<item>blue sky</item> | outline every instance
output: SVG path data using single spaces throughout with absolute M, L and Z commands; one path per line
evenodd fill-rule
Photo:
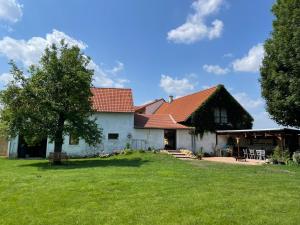
M 262 44 L 269 36 L 272 29 L 272 21 L 273 17 L 270 11 L 275 0 L 254 0 L 250 1 L 230 0 L 96 0 L 85 1 L 81 0 L 45 0 L 41 1 L 17 0 L 0 0 L 0 88 L 5 88 L 5 84 L 10 80 L 9 69 L 7 63 L 9 59 L 15 59 L 25 70 L 28 65 L 37 62 L 45 47 L 50 43 L 56 43 L 60 38 L 64 38 L 71 44 L 78 44 L 84 52 L 92 58 L 91 68 L 95 69 L 95 85 L 107 87 L 129 87 L 133 89 L 135 105 L 141 104 L 153 99 L 162 97 L 166 98 L 169 94 L 179 96 L 198 91 L 217 84 L 223 84 L 255 118 L 254 128 L 278 127 L 275 123 L 269 119 L 264 107 L 264 102 L 260 95 L 259 74 L 258 70 L 264 53 Z

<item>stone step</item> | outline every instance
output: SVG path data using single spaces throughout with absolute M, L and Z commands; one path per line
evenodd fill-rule
M 186 154 L 179 152 L 175 152 L 177 153 L 170 153 L 168 154 L 175 155 L 184 155 Z
M 170 153 L 172 153 L 176 152 L 180 153 L 180 151 L 178 150 L 166 150 Z
M 187 155 L 186 154 L 181 152 L 178 150 L 167 150 L 169 154 L 175 157 L 175 158 L 182 159 L 191 159 L 191 157 Z
M 179 156 L 175 156 L 175 158 L 183 159 L 190 158 L 190 156 L 185 155 L 181 155 Z

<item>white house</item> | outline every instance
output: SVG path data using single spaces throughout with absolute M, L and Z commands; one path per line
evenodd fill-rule
M 189 95 L 173 100 L 171 97 L 169 103 L 163 99 L 159 99 L 142 106 L 134 106 L 131 89 L 119 88 L 91 88 L 93 95 L 92 100 L 94 112 L 93 116 L 96 120 L 98 125 L 103 131 L 102 143 L 95 147 L 88 146 L 82 139 L 77 140 L 71 136 L 65 136 L 63 147 L 63 151 L 70 155 L 77 156 L 83 156 L 96 154 L 100 152 L 109 152 L 121 150 L 128 145 L 135 149 L 177 149 L 181 148 L 188 149 L 195 151 L 201 148 L 206 152 L 213 152 L 216 144 L 223 145 L 226 143 L 226 139 L 221 137 L 217 144 L 216 136 L 215 132 L 206 132 L 202 135 L 194 135 L 194 126 L 191 119 L 193 113 L 203 106 L 204 103 L 211 100 L 214 95 L 219 92 L 219 86 L 212 88 Z M 54 148 L 54 144 L 45 139 L 36 146 L 27 146 L 22 136 L 18 136 L 8 142 L 8 155 L 11 157 L 46 157 Z M 227 119 L 226 110 L 222 108 L 222 114 L 217 114 L 216 122 L 229 123 L 229 118 Z M 243 112 L 247 114 L 238 103 L 236 107 L 241 107 Z

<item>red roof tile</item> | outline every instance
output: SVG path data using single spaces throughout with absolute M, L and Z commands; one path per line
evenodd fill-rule
M 94 110 L 98 112 L 134 112 L 132 93 L 131 89 L 119 88 L 91 88 L 91 91 L 93 95 L 92 100 L 92 105 Z
M 147 128 L 166 129 L 192 129 L 176 122 L 171 115 L 167 114 L 135 114 L 134 121 L 135 128 Z
M 198 92 L 182 97 L 178 98 L 174 100 L 170 103 L 165 103 L 154 113 L 157 114 L 171 114 L 177 123 L 178 122 L 182 122 L 188 119 L 189 116 L 195 111 L 216 91 L 217 87 L 214 87 Z

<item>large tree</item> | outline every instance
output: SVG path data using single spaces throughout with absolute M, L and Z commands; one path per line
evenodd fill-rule
M 270 38 L 266 41 L 264 46 L 265 50 L 265 55 L 261 69 L 261 77 L 262 95 L 266 100 L 267 110 L 275 121 L 279 124 L 286 126 L 300 127 L 300 0 L 277 0 L 272 9 L 275 18 L 273 22 L 273 31 Z
M 1 103 L 3 107 L 1 113 L 2 127 L 5 127 L 7 132 L 10 137 L 14 137 L 19 134 L 23 135 L 28 143 L 33 143 L 47 137 L 54 143 L 54 152 L 59 153 L 62 151 L 63 137 L 67 134 L 71 134 L 84 139 L 89 145 L 95 145 L 101 141 L 101 129 L 98 128 L 94 119 L 91 119 L 92 112 L 91 93 L 93 70 L 87 69 L 90 59 L 82 53 L 77 46 L 69 46 L 62 40 L 60 45 L 53 45 L 46 49 L 38 65 L 33 65 L 28 69 L 29 75 L 24 75 L 23 71 L 18 68 L 14 62 L 11 62 L 11 73 L 13 76 L 13 81 L 9 83 L 6 89 L 1 92 L 0 97 Z

